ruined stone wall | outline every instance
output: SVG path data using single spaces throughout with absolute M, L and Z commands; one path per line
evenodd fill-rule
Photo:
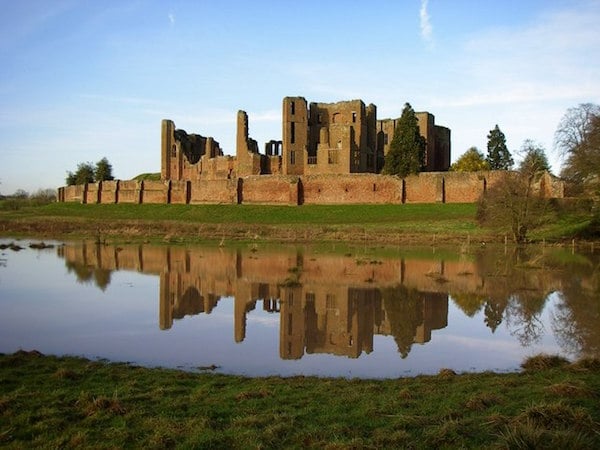
M 436 163 L 433 171 L 448 171 L 451 163 L 451 131 L 449 128 L 436 125 L 435 128 L 435 145 Z
M 168 203 L 168 191 L 170 184 L 168 181 L 143 181 L 143 189 L 141 197 L 141 203 Z
M 67 202 L 78 202 L 83 203 L 84 185 L 76 185 L 72 186 L 67 186 L 59 188 L 58 201 Z
M 189 203 L 189 193 L 191 182 L 189 181 L 170 181 L 170 188 L 168 194 L 168 202 L 172 204 L 185 204 Z
M 436 146 L 435 123 L 435 119 L 433 115 L 427 112 L 417 112 L 415 113 L 418 123 L 420 135 L 425 138 L 426 142 L 425 156 L 424 167 L 426 171 L 434 171 L 437 166 L 436 162 L 437 156 L 435 152 Z
M 490 172 L 472 172 L 468 173 L 449 172 L 444 173 L 445 191 L 445 203 L 472 203 L 477 202 L 485 190 L 490 176 Z
M 542 196 L 546 198 L 564 198 L 565 194 L 565 183 L 553 177 L 546 171 L 539 181 L 539 189 Z
M 83 198 L 83 203 L 90 203 L 92 204 L 101 202 L 100 201 L 99 189 L 100 187 L 98 183 L 88 183 L 84 185 Z
M 249 204 L 271 204 L 298 205 L 298 178 L 293 176 L 275 176 L 261 175 L 259 176 L 250 176 L 239 179 L 238 184 L 241 196 L 237 199 L 240 203 Z
M 444 173 L 429 173 L 425 172 L 418 175 L 413 175 L 409 176 L 404 179 L 404 192 L 403 197 L 405 203 L 435 203 L 444 202 Z
M 370 203 L 374 204 L 393 203 L 401 203 L 402 197 L 402 182 L 399 178 L 369 174 L 354 174 L 342 176 L 310 175 L 301 178 L 302 193 L 301 198 L 304 204 L 325 204 Z
M 238 202 L 237 181 L 236 179 L 220 179 L 208 181 L 206 180 L 201 180 L 191 183 L 190 192 L 190 203 L 195 204 L 235 204 Z
M 106 204 L 117 203 L 119 199 L 118 196 L 118 186 L 119 182 L 117 179 L 112 181 L 104 181 L 97 183 L 98 195 L 98 203 L 102 203 Z
M 236 154 L 236 163 L 237 165 L 236 172 L 238 176 L 257 175 L 261 173 L 261 169 L 263 164 L 262 160 L 265 156 L 259 154 L 257 142 L 253 139 L 249 137 L 249 129 L 248 116 L 246 112 L 239 110 L 237 117 Z
M 176 128 L 174 122 L 170 120 L 163 120 L 161 127 L 161 180 L 197 180 L 204 177 L 215 178 L 215 173 L 209 171 L 215 167 L 205 162 L 214 159 L 223 159 L 223 153 L 218 142 L 211 137 L 205 137 L 198 134 L 189 134 L 183 130 Z
M 308 163 L 317 161 L 317 167 L 313 167 L 304 173 L 314 173 L 321 168 L 323 173 L 360 173 L 374 171 L 374 155 L 376 147 L 375 136 L 375 120 L 376 108 L 372 104 L 367 108 L 361 100 L 354 100 L 334 103 L 310 103 L 309 126 Z M 332 162 L 331 152 L 338 152 L 336 165 L 323 165 L 319 164 L 326 156 Z
M 140 198 L 142 185 L 142 181 L 130 180 L 118 180 L 118 203 L 133 203 L 135 204 L 140 203 Z
M 273 175 L 259 175 L 208 180 L 204 179 L 192 181 L 112 181 L 60 188 L 58 201 L 75 201 L 85 203 L 172 203 L 176 204 L 215 203 L 240 203 L 296 205 L 301 204 L 389 204 L 412 203 L 472 203 L 477 201 L 485 192 L 511 173 L 504 171 L 484 171 L 468 173 L 448 172 L 425 172 L 402 179 L 397 177 L 372 174 L 325 174 L 297 176 Z M 564 198 L 564 183 L 547 174 L 542 176 L 535 189 L 547 198 Z

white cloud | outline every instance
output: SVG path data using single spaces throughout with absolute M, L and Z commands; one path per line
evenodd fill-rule
M 433 31 L 432 26 L 430 21 L 430 17 L 428 11 L 428 0 L 421 0 L 421 5 L 419 14 L 420 16 L 420 28 L 422 37 L 427 43 L 432 44 L 433 35 L 432 37 Z
M 485 150 L 487 133 L 497 122 L 505 134 L 511 151 L 519 148 L 525 139 L 533 139 L 545 145 L 555 171 L 559 170 L 560 164 L 552 150 L 554 130 L 566 109 L 582 102 L 600 103 L 600 46 L 600 29 L 596 25 L 600 19 L 600 10 L 591 3 L 589 7 L 545 12 L 525 25 L 497 27 L 486 31 L 479 31 L 459 48 L 454 59 L 448 63 L 448 72 L 455 76 L 437 80 L 439 89 L 429 95 L 426 104 L 436 116 L 436 120 L 452 129 L 453 160 L 473 144 Z
M 175 14 L 171 12 L 168 15 L 168 17 L 170 25 L 174 25 L 176 20 Z

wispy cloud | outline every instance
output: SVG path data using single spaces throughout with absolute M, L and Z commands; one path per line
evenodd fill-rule
M 425 42 L 431 45 L 433 42 L 433 29 L 431 24 L 430 17 L 428 11 L 428 0 L 421 0 L 421 5 L 419 14 L 420 16 L 420 25 L 421 35 Z
M 170 12 L 168 15 L 168 17 L 170 25 L 174 25 L 176 21 L 176 18 L 174 13 Z

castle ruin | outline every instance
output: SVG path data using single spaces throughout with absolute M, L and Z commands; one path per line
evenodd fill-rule
M 161 181 L 115 180 L 58 188 L 58 200 L 89 203 L 274 204 L 286 205 L 331 204 L 471 203 L 477 201 L 488 189 L 506 177 L 507 171 L 488 171 L 463 173 L 449 172 L 451 148 L 451 129 L 435 124 L 435 117 L 427 112 L 416 112 L 420 134 L 425 138 L 426 147 L 422 173 L 401 177 L 380 174 L 399 119 L 377 119 L 377 107 L 359 100 L 343 101 L 335 103 L 309 103 L 302 97 L 284 97 L 282 104 L 282 140 L 272 139 L 264 144 L 264 153 L 260 153 L 258 142 L 249 136 L 249 118 L 245 111 L 237 111 L 236 156 L 225 155 L 216 139 L 178 129 L 172 120 L 163 120 L 161 127 Z M 539 181 L 537 188 L 545 198 L 564 198 L 564 184 L 547 173 Z
M 265 152 L 261 155 L 257 142 L 249 136 L 249 122 L 247 112 L 239 111 L 237 117 L 236 152 L 235 158 L 224 156 L 217 142 L 212 138 L 193 134 L 189 135 L 183 130 L 177 129 L 171 120 L 162 120 L 161 166 L 161 179 L 174 180 L 228 179 L 253 175 L 293 175 L 297 176 L 333 174 L 380 173 L 399 119 L 377 120 L 376 106 L 372 104 L 366 106 L 362 100 L 343 101 L 335 103 L 309 103 L 302 97 L 287 97 L 283 99 L 282 118 L 282 141 L 272 140 L 265 144 Z M 447 171 L 450 164 L 450 129 L 436 125 L 434 116 L 427 112 L 416 113 L 420 131 L 426 142 L 426 151 L 423 166 L 425 171 Z

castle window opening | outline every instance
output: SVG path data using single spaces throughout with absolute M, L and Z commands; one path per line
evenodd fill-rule
M 322 118 L 322 113 L 318 113 L 317 118 L 318 125 L 319 124 L 323 123 L 322 122 L 323 116 Z
M 326 297 L 326 309 L 337 309 L 337 305 L 336 296 L 332 294 L 327 294 Z
M 334 149 L 330 149 L 329 151 L 328 149 L 328 164 L 337 164 L 338 162 L 338 150 Z
M 317 163 L 317 156 L 308 156 L 308 164 L 311 165 L 316 165 Z
M 373 192 L 376 192 L 377 190 L 376 184 L 374 182 L 373 187 Z
M 293 116 L 295 113 L 295 102 L 293 101 L 291 101 L 290 106 L 290 111 Z
M 338 123 L 340 118 L 340 113 L 334 113 L 332 117 L 332 123 Z
M 294 150 L 290 151 L 290 163 L 291 165 L 295 165 L 296 161 L 296 152 L 297 151 Z
M 292 144 L 295 143 L 295 124 L 296 123 L 292 122 L 290 124 L 290 141 Z
M 388 143 L 388 135 L 386 132 L 384 135 L 384 145 L 387 145 Z
M 171 152 L 171 156 L 174 157 L 176 157 L 176 146 L 177 145 L 173 144 Z
M 355 123 L 356 121 L 357 113 L 353 111 L 352 114 L 352 122 Z

